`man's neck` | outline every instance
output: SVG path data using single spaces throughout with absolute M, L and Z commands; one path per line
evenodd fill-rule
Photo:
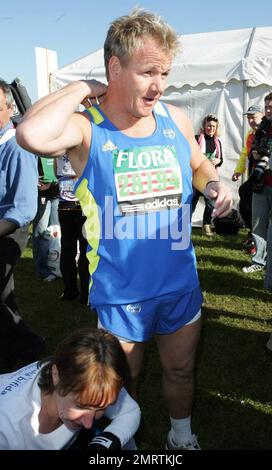
M 112 98 L 106 98 L 104 102 L 100 105 L 102 110 L 106 116 L 112 123 L 115 127 L 128 136 L 137 138 L 150 136 L 155 131 L 156 127 L 156 122 L 153 113 L 147 116 L 142 117 L 138 117 L 129 112 L 126 108 L 122 106 L 120 99 L 116 99 Z
M 2 137 L 8 130 L 13 128 L 14 127 L 12 121 L 9 121 L 4 127 L 0 128 L 0 137 Z

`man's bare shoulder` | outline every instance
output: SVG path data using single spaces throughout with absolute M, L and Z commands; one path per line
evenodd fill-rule
M 187 138 L 191 138 L 193 133 L 192 124 L 190 120 L 182 108 L 169 104 L 166 105 L 171 116 L 177 126 L 181 131 Z
M 186 114 L 182 109 L 172 105 L 167 105 L 170 114 L 176 125 L 180 130 L 189 142 L 191 149 L 191 166 L 194 171 L 201 165 L 202 161 L 206 159 L 201 153 L 198 145 L 194 136 L 194 131 L 192 123 Z
M 182 108 L 171 104 L 166 104 L 166 106 L 168 109 L 172 117 L 176 115 L 180 117 L 185 117 L 183 118 L 188 119 L 187 115 L 186 114 Z

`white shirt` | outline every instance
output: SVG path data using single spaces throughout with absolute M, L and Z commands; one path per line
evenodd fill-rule
M 51 433 L 43 434 L 39 432 L 39 421 L 38 417 L 41 406 L 41 393 L 38 383 L 39 374 L 40 370 L 37 367 L 37 361 L 15 372 L 0 375 L 0 450 L 58 450 L 63 448 L 70 440 L 74 435 L 76 431 L 71 431 L 63 424 Z M 105 416 L 113 421 L 104 429 L 116 435 L 120 439 L 122 447 L 130 440 L 137 430 L 140 422 L 140 411 L 137 404 L 123 388 L 120 392 L 116 403 L 105 410 Z

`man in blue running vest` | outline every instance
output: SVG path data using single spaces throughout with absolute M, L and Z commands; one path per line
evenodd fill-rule
M 169 25 L 152 13 L 139 9 L 114 21 L 108 31 L 104 47 L 105 63 L 108 87 L 93 80 L 76 81 L 36 103 L 27 113 L 17 132 L 17 139 L 22 146 L 35 153 L 46 155 L 60 155 L 67 153 L 79 180 L 75 191 L 87 219 L 85 226 L 88 243 L 87 253 L 90 269 L 90 303 L 96 309 L 100 325 L 118 337 L 129 360 L 133 382 L 133 395 L 142 364 L 145 342 L 155 335 L 157 341 L 163 372 L 164 392 L 171 422 L 166 446 L 170 449 L 200 449 L 196 437 L 191 430 L 191 412 L 193 396 L 193 375 L 195 354 L 200 332 L 202 296 L 197 275 L 195 255 L 191 240 L 191 205 L 193 189 L 192 184 L 214 202 L 213 216 L 225 216 L 231 209 L 231 192 L 220 182 L 213 166 L 200 152 L 191 123 L 181 109 L 161 102 L 173 59 L 179 44 L 178 37 Z M 73 112 L 82 101 L 88 108 L 82 113 Z

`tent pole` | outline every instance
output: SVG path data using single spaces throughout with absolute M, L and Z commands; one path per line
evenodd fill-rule
M 39 99 L 48 94 L 52 91 L 51 87 L 50 78 L 50 74 L 58 69 L 57 56 L 57 52 L 45 48 L 35 47 L 36 65 L 36 71 L 38 94 L 38 99 Z
M 248 80 L 244 80 L 243 83 L 243 112 L 244 114 L 247 110 L 249 106 L 248 87 Z M 256 31 L 256 27 L 252 28 L 252 29 L 248 43 L 245 54 L 244 59 L 247 59 L 250 55 L 251 50 L 254 38 Z M 245 144 L 246 143 L 247 125 L 247 120 L 246 115 L 243 114 L 242 142 L 243 148 Z M 244 181 L 244 173 L 242 176 L 242 184 Z

